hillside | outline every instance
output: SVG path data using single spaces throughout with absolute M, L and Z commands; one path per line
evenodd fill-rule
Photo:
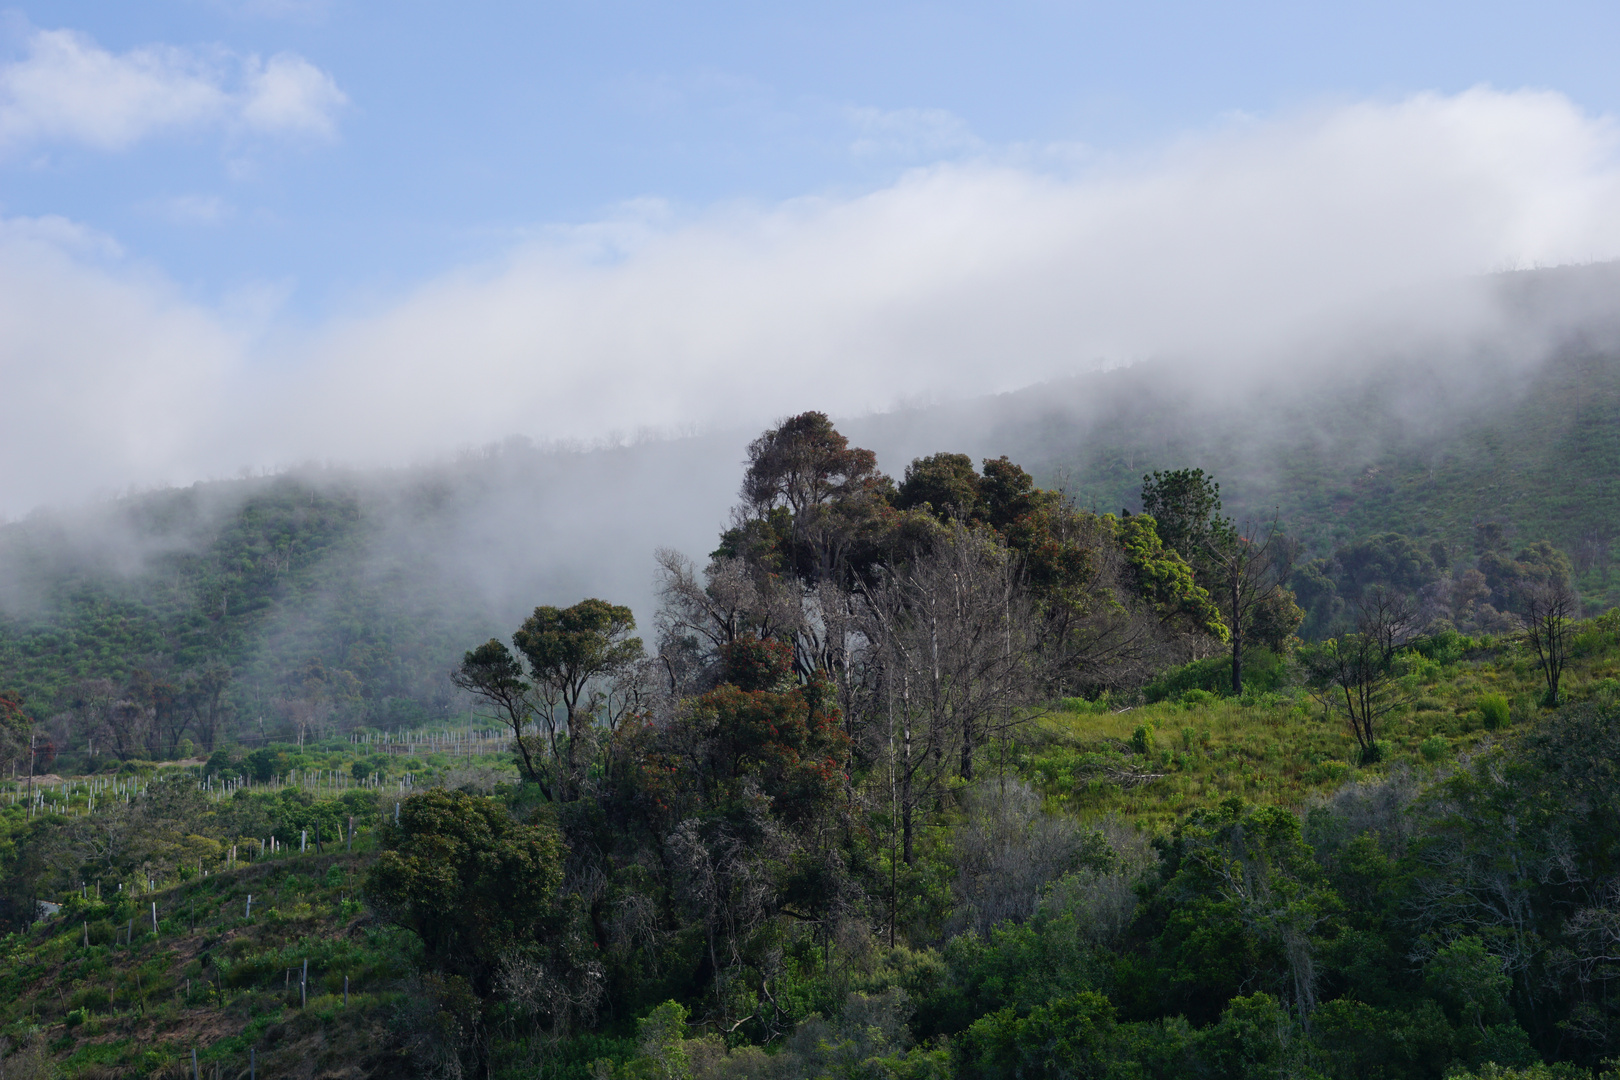
M 1587 603 L 1602 609 L 1620 602 L 1614 547 L 1620 515 L 1620 350 L 1569 349 L 1546 359 L 1522 385 L 1505 387 L 1502 400 L 1456 412 L 1430 402 L 1425 424 L 1400 417 L 1401 384 L 1393 380 L 1375 393 L 1363 387 L 1324 387 L 1296 396 L 1263 397 L 1244 410 L 1165 400 L 1159 391 L 1169 373 L 1126 371 L 1100 377 L 1103 389 L 1087 387 L 1107 417 L 1087 426 L 1065 422 L 1061 414 L 1036 415 L 1032 428 L 1041 434 L 1007 441 L 1050 480 L 1060 475 L 1082 505 L 1140 507 L 1137 490 L 1144 472 L 1196 465 L 1220 478 L 1229 509 L 1241 516 L 1276 516 L 1315 555 L 1376 533 L 1398 532 L 1428 544 L 1438 539 L 1459 557 L 1476 553 L 1480 525 L 1499 525 L 1503 542 L 1513 545 L 1549 539 L 1574 559 Z
M 1605 265 L 1504 275 L 1494 282 L 1512 312 L 1495 341 L 1370 339 L 1325 350 L 1319 341 L 1301 342 L 1297 352 L 1245 365 L 1161 359 L 1036 387 L 992 399 L 875 417 L 846 426 L 898 472 L 898 459 L 942 446 L 984 456 L 1007 454 L 1087 508 L 1138 510 L 1141 477 L 1154 470 L 1200 467 L 1220 480 L 1228 512 L 1245 519 L 1277 519 L 1311 556 L 1326 556 L 1349 542 L 1392 531 L 1420 541 L 1423 548 L 1438 540 L 1463 560 L 1481 551 L 1480 526 L 1498 526 L 1489 543 L 1514 548 L 1549 539 L 1573 559 L 1583 595 L 1593 611 L 1619 604 L 1620 476 L 1620 336 L 1612 315 L 1620 301 L 1620 267 Z
M 1402 676 L 1413 704 L 1389 722 L 1386 760 L 1357 768 L 1350 738 L 1298 688 L 1285 685 L 1226 702 L 1193 691 L 1130 710 L 1078 701 L 1042 714 L 1011 734 L 980 789 L 956 788 L 891 907 L 887 867 L 851 868 L 873 893 L 828 944 L 816 925 L 785 921 L 773 974 L 779 1036 L 759 1051 L 755 1019 L 722 1040 L 698 1027 L 657 1028 L 661 994 L 685 1002 L 693 1021 L 712 1006 L 679 971 L 685 946 L 665 945 L 675 970 L 638 985 L 622 926 L 579 924 L 597 942 L 614 987 L 599 1010 L 560 1025 L 525 1012 L 523 985 L 507 984 L 487 1046 L 493 1076 L 642 1077 L 682 1055 L 674 1076 L 1001 1077 L 998 1055 L 1019 1053 L 1042 1009 L 1092 986 L 1113 999 L 1088 1051 L 1099 1076 L 1182 1076 L 1216 1066 L 1215 1075 L 1360 1075 L 1370 1061 L 1391 1077 L 1428 1077 L 1490 1058 L 1522 1066 L 1563 1043 L 1515 997 L 1486 998 L 1483 1034 L 1446 984 L 1446 964 L 1477 963 L 1473 953 L 1428 950 L 1416 976 L 1401 950 L 1422 940 L 1423 924 L 1403 908 L 1444 874 L 1422 837 L 1450 835 L 1438 796 L 1463 797 L 1472 760 L 1492 776 L 1493 755 L 1556 733 L 1561 718 L 1534 706 L 1538 674 L 1525 651 L 1508 642 L 1455 640 L 1427 645 Z M 447 1069 L 477 1039 L 470 1010 L 412 933 L 396 929 L 366 885 L 398 804 L 433 783 L 485 794 L 522 817 L 549 820 L 515 784 L 504 754 L 457 754 L 425 733 L 396 754 L 337 740 L 201 769 L 120 769 L 115 780 L 138 795 L 91 811 L 84 793 L 46 793 L 39 815 L 16 803 L 0 811 L 9 853 L 36 837 L 136 809 L 156 842 L 189 845 L 184 857 L 147 854 L 150 887 L 123 854 L 80 888 L 57 875 L 41 896 L 64 903 L 61 911 L 5 939 L 0 1030 L 18 1049 L 7 1068 L 50 1059 L 63 1077 L 188 1076 L 194 1050 L 203 1075 L 244 1075 L 251 1057 L 260 1076 L 393 1077 Z M 1233 974 L 1164 912 L 1198 912 L 1216 928 L 1237 914 L 1198 895 L 1185 846 L 1238 805 L 1309 810 L 1303 846 L 1263 872 L 1313 889 L 1323 999 L 1314 1036 L 1292 1033 L 1265 991 L 1286 967 L 1258 936 L 1228 941 L 1249 975 Z M 1620 704 L 1620 631 L 1612 618 L 1581 632 L 1568 678 L 1569 715 Z M 1232 1073 L 1219 1064 L 1245 1013 L 1200 1013 L 1207 995 L 1231 994 L 1284 1035 L 1248 1033 L 1243 1052 L 1272 1071 Z M 1479 706 L 1484 693 L 1511 701 L 1508 727 L 1495 731 Z M 1075 841 L 1114 852 L 1099 864 L 1062 854 Z M 1492 836 L 1491 843 L 1535 845 L 1540 835 Z M 274 840 L 280 851 L 259 856 L 257 841 Z M 1094 842 L 1075 826 L 1102 825 Z
M 206 750 L 225 729 L 243 743 L 290 731 L 299 710 L 323 724 L 388 728 L 446 718 L 460 708 L 444 674 L 469 645 L 506 631 L 537 603 L 567 604 L 589 594 L 631 604 L 649 635 L 653 550 L 666 546 L 700 557 L 710 550 L 735 497 L 742 450 L 754 433 L 743 430 L 589 451 L 508 444 L 435 465 L 372 473 L 314 470 L 137 494 L 74 512 L 44 513 L 0 527 L 0 686 L 22 693 L 60 751 L 88 752 L 86 713 L 108 705 L 98 679 L 124 686 L 141 672 L 173 698 L 172 721 Z M 1488 552 L 1510 557 L 1542 539 L 1566 553 L 1589 615 L 1620 602 L 1614 521 L 1620 521 L 1620 340 L 1587 301 L 1614 291 L 1613 266 L 1505 277 L 1536 346 L 1445 341 L 1427 348 L 1370 344 L 1344 364 L 1312 356 L 1236 370 L 1157 360 L 987 399 L 854 418 L 842 427 L 896 478 L 912 458 L 942 450 L 1011 457 L 1085 508 L 1138 510 L 1141 475 L 1154 470 L 1199 466 L 1220 481 L 1228 512 L 1242 519 L 1278 519 L 1306 563 L 1368 538 L 1398 532 L 1439 571 L 1462 571 Z M 1305 632 L 1326 632 L 1327 622 L 1313 617 Z

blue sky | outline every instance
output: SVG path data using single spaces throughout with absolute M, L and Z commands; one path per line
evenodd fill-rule
M 1620 256 L 1620 66 L 1611 62 L 1620 9 L 1608 4 L 480 4 L 359 4 L 336 0 L 152 0 L 143 4 L 60 1 L 10 9 L 0 21 L 0 369 L 16 418 L 0 436 L 0 514 L 132 483 L 171 483 L 312 459 L 391 463 L 506 437 L 592 439 L 762 418 L 812 406 L 853 412 L 913 400 L 1008 389 L 1056 374 L 1162 354 L 1255 355 L 1347 304 L 1416 285 L 1509 267 Z
M 13 62 L 26 57 L 33 32 L 70 29 L 115 56 L 154 45 L 264 57 L 291 52 L 328 75 L 347 102 L 331 106 L 332 136 L 230 131 L 218 124 L 172 125 L 110 151 L 61 134 L 14 144 L 0 166 L 0 204 L 9 215 L 62 215 L 105 233 L 204 297 L 262 281 L 292 288 L 296 309 L 317 314 L 493 254 L 549 225 L 599 220 L 630 199 L 668 200 L 675 214 L 727 200 L 764 200 L 871 190 L 910 167 L 987 152 L 1062 153 L 1048 166 L 1139 147 L 1219 124 L 1233 113 L 1264 116 L 1317 103 L 1491 87 L 1557 89 L 1591 112 L 1611 113 L 1620 101 L 1620 71 L 1607 47 L 1620 37 L 1620 9 L 1608 4 L 997 3 L 973 4 L 818 3 L 357 4 L 343 0 L 161 0 L 140 4 L 61 1 L 12 9 L 6 43 Z

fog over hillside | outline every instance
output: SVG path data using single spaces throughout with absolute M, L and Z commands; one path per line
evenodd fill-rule
M 940 451 L 1011 457 L 1088 509 L 1132 507 L 1143 471 L 1198 466 L 1214 473 L 1239 517 L 1277 516 L 1310 555 L 1388 528 L 1463 552 L 1482 523 L 1516 542 L 1551 538 L 1576 558 L 1587 603 L 1611 605 L 1617 453 L 1620 269 L 1589 258 L 1620 252 L 1620 185 L 1613 128 L 1553 94 L 1477 91 L 1240 122 L 1125 161 L 984 160 L 920 170 L 877 192 L 685 215 L 642 207 L 600 227 L 555 231 L 496 265 L 465 269 L 318 326 L 292 327 L 267 308 L 202 308 L 70 222 L 0 222 L 0 362 L 13 406 L 1 437 L 0 507 L 14 519 L 0 530 L 0 645 L 48 692 L 143 656 L 186 667 L 227 659 L 251 698 L 313 657 L 357 676 L 371 702 L 447 702 L 446 668 L 469 644 L 509 632 L 532 607 L 596 596 L 632 605 L 646 633 L 654 610 L 653 552 L 667 546 L 703 562 L 729 518 L 749 441 L 780 417 L 821 409 L 898 480 L 913 457 Z M 1563 268 L 1486 273 L 1529 263 Z
M 212 308 L 125 255 L 115 240 L 64 219 L 0 219 L 0 369 L 12 408 L 0 437 L 0 514 L 74 503 L 95 493 L 322 462 L 348 467 L 399 466 L 506 439 L 617 441 L 640 434 L 751 428 L 809 407 L 846 417 L 912 403 L 974 399 L 1104 368 L 1165 359 L 1207 369 L 1215 385 L 1240 384 L 1244 370 L 1364 362 L 1368 353 L 1424 337 L 1465 354 L 1503 329 L 1487 298 L 1438 284 L 1515 266 L 1569 263 L 1620 255 L 1620 186 L 1613 126 L 1555 93 L 1478 91 L 1319 107 L 1264 119 L 1238 118 L 1139 153 L 1102 155 L 1078 146 L 1016 147 L 918 170 L 875 190 L 693 209 L 644 200 L 592 224 L 541 229 L 497 259 L 452 270 L 394 295 L 369 296 L 312 325 L 283 315 L 270 285 Z
M 1514 510 L 1493 495 L 1429 523 L 1381 519 L 1365 471 L 1399 461 L 1431 472 L 1463 464 L 1473 440 L 1535 399 L 1557 414 L 1539 421 L 1530 442 L 1558 458 L 1558 439 L 1577 418 L 1571 402 L 1601 403 L 1620 365 L 1620 265 L 1602 265 L 1496 276 L 1400 297 L 1326 340 L 1305 336 L 1243 365 L 1167 358 L 1036 385 L 1018 392 L 839 418 L 841 431 L 877 452 L 881 466 L 898 480 L 910 459 L 943 449 L 983 457 L 1007 454 L 1084 506 L 1106 512 L 1135 504 L 1137 483 L 1147 469 L 1203 466 L 1222 479 L 1231 512 L 1253 516 L 1281 509 L 1286 527 L 1323 553 L 1359 528 L 1399 526 L 1461 542 L 1478 516 L 1512 516 Z M 746 447 L 760 427 L 736 425 L 694 435 L 595 448 L 549 448 L 514 439 L 436 463 L 387 470 L 293 469 L 282 480 L 354 497 L 363 521 L 366 574 L 379 581 L 401 574 L 491 632 L 509 627 L 536 603 L 567 603 L 589 594 L 629 602 L 646 625 L 652 611 L 652 555 L 661 546 L 706 558 L 735 501 Z M 199 484 L 180 511 L 160 515 L 151 508 L 175 493 L 134 496 L 62 513 L 42 513 L 7 527 L 1 597 L 13 614 L 40 608 L 37 560 L 45 550 L 59 571 L 71 563 L 137 579 L 156 556 L 206 547 L 220 523 L 273 478 Z M 1614 508 L 1612 484 L 1599 475 L 1585 477 L 1585 501 L 1561 523 L 1528 516 L 1523 526 L 1562 529 L 1570 546 Z M 1583 389 L 1543 401 L 1569 364 L 1596 363 Z M 1537 468 L 1529 449 L 1519 449 L 1511 470 Z M 1474 313 L 1465 333 L 1456 331 L 1459 310 Z M 1350 517 L 1346 500 L 1372 508 Z

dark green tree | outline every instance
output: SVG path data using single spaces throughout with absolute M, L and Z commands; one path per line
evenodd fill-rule
M 581 747 L 588 741 L 591 728 L 605 696 L 601 684 L 624 672 L 644 655 L 642 639 L 632 636 L 636 624 L 630 608 L 590 597 L 567 609 L 539 606 L 513 636 L 513 643 L 527 659 L 534 685 L 552 716 L 559 705 L 564 711 L 568 736 L 561 796 L 571 799 L 577 792 Z
M 1275 522 L 1242 526 L 1221 515 L 1219 485 L 1199 468 L 1144 475 L 1141 493 L 1144 512 L 1153 517 L 1165 545 L 1182 554 L 1195 569 L 1199 581 L 1215 600 L 1229 634 L 1232 693 L 1242 694 L 1244 653 L 1257 638 L 1274 647 L 1285 644 L 1304 618 L 1286 584 L 1292 571 L 1291 548 Z
M 29 737 L 33 730 L 33 723 L 25 710 L 26 699 L 18 693 L 0 693 L 0 762 L 14 762 L 28 755 Z
M 982 501 L 979 476 L 968 455 L 943 452 L 913 460 L 907 468 L 894 500 L 895 507 L 903 510 L 926 509 L 942 521 L 958 518 L 970 522 L 982 519 Z
M 1222 532 L 1230 528 L 1230 523 L 1219 515 L 1222 507 L 1219 484 L 1200 469 L 1194 468 L 1152 473 L 1143 477 L 1141 489 L 1142 510 L 1156 521 L 1158 534 L 1166 546 L 1182 555 L 1189 563 L 1199 566 L 1207 551 Z
M 1277 806 L 1253 806 L 1234 796 L 1215 809 L 1195 811 L 1178 824 L 1168 851 L 1165 886 L 1149 916 L 1163 922 L 1155 944 L 1170 969 L 1172 992 L 1181 996 L 1190 1016 L 1213 1016 L 1242 988 L 1260 986 L 1293 1005 L 1303 1020 L 1315 1009 L 1319 980 L 1317 955 L 1321 937 L 1339 906 L 1302 836 L 1299 818 Z
M 532 721 L 534 708 L 521 663 L 498 639 L 491 639 L 484 644 L 465 653 L 461 665 L 451 673 L 452 684 L 478 698 L 490 709 L 497 720 L 511 730 L 525 779 L 538 783 L 549 801 L 555 795 L 534 759 L 534 746 L 526 738 L 526 731 Z
M 427 962 L 440 971 L 464 978 L 479 996 L 488 994 L 497 968 L 505 957 L 545 947 L 557 927 L 556 893 L 562 879 L 563 847 L 553 827 L 518 822 L 501 801 L 435 788 L 402 802 L 398 825 L 384 825 L 381 850 L 367 877 L 367 897 L 388 920 L 413 932 L 422 941 Z
M 1045 512 L 1059 509 L 1059 497 L 1057 492 L 1038 489 L 1029 473 L 1003 455 L 997 459 L 986 459 L 983 463 L 983 477 L 980 488 L 985 520 L 991 527 L 1013 539 L 1009 531 L 1015 524 Z
M 1525 546 L 1512 558 L 1495 551 L 1485 553 L 1479 560 L 1478 567 L 1491 591 L 1492 602 L 1500 611 L 1522 610 L 1526 591 L 1533 588 L 1570 583 L 1574 569 L 1568 557 L 1545 539 Z
M 724 810 L 736 800 L 748 801 L 757 792 L 767 797 L 773 813 L 797 828 L 827 809 L 846 782 L 850 742 L 840 728 L 840 716 L 825 678 L 801 684 L 794 678 L 791 645 L 744 636 L 724 647 L 722 685 L 690 701 L 646 756 L 645 783 L 657 802 L 679 818 L 696 812 Z
M 1010 1008 L 980 1018 L 964 1035 L 962 1053 L 964 1068 L 961 1076 L 991 1080 L 1079 1080 L 1110 1076 L 1109 1052 L 1116 1025 L 1113 1006 L 1105 996 L 1090 990 L 1071 997 L 1056 999 L 1037 1007 L 1021 1018 Z
M 1435 581 L 1438 576 L 1434 563 L 1412 540 L 1398 533 L 1390 532 L 1364 539 L 1341 548 L 1334 553 L 1336 589 L 1351 604 L 1368 588 L 1376 586 L 1412 594 Z
M 743 556 L 769 570 L 791 573 L 807 583 L 831 581 L 843 584 L 876 553 L 868 551 L 882 530 L 881 516 L 895 490 L 891 479 L 878 470 L 874 452 L 851 446 L 823 412 L 802 413 L 767 431 L 750 444 L 737 525 L 723 536 L 719 554 Z
M 224 664 L 215 660 L 191 675 L 186 681 L 183 694 L 184 705 L 190 713 L 192 726 L 204 748 L 212 752 L 226 719 L 230 714 L 230 706 L 226 695 L 231 683 L 231 670 Z

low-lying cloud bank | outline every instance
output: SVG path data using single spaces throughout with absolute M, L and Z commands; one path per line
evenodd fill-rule
M 1510 268 L 1620 256 L 1620 174 L 1615 127 L 1552 93 L 1483 91 L 1338 106 L 1267 121 L 1236 120 L 1145 156 L 1053 172 L 1005 156 L 918 171 L 887 188 L 853 198 L 806 198 L 773 207 L 724 206 L 676 221 L 636 218 L 556 231 L 494 265 L 457 270 L 377 309 L 336 319 L 289 342 L 285 328 L 261 336 L 194 302 L 70 223 L 13 219 L 0 226 L 0 372 L 10 408 L 0 435 L 0 510 L 10 514 L 103 491 L 313 460 L 395 463 L 521 433 L 539 439 L 597 439 L 641 431 L 755 423 L 808 407 L 849 414 L 910 400 L 1008 390 L 1055 375 L 1157 356 L 1196 357 L 1211 365 L 1251 364 L 1363 310 L 1427 334 L 1488 335 L 1499 321 L 1483 291 L 1452 290 L 1449 303 L 1400 307 L 1379 300 L 1422 285 Z

